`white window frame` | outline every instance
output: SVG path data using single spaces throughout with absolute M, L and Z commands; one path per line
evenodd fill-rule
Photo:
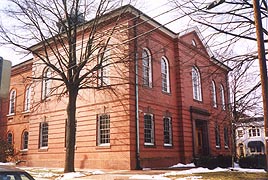
M 173 141 L 172 134 L 173 134 L 172 131 L 172 118 L 170 117 L 163 117 L 163 121 L 164 125 L 163 127 L 164 131 L 164 146 L 171 146 L 173 145 Z M 165 143 L 165 139 L 166 133 L 168 133 L 169 143 Z M 166 127 L 166 121 L 168 121 L 168 127 Z
M 198 101 L 202 101 L 202 92 L 201 77 L 200 73 L 197 67 L 195 66 L 193 66 L 192 69 L 192 81 L 193 95 L 193 99 Z
M 216 148 L 220 148 L 221 146 L 221 140 L 220 131 L 220 127 L 217 123 L 215 126 L 215 144 Z
M 251 127 L 250 129 L 249 127 L 248 134 L 249 132 L 249 137 L 260 137 L 261 136 L 260 131 L 260 129 L 255 127 Z
M 101 114 L 99 115 L 98 116 L 98 123 L 97 121 L 98 127 L 98 139 L 97 137 L 98 146 L 110 146 L 111 131 L 110 130 L 110 115 L 108 114 Z M 106 126 L 102 128 L 102 125 Z M 104 125 L 103 123 L 104 120 Z
M 212 80 L 212 97 L 213 107 L 216 108 L 217 108 L 217 96 L 216 85 L 214 80 Z
M 46 68 L 43 73 L 42 88 L 42 100 L 44 100 L 50 96 L 51 90 L 51 80 L 52 74 L 50 69 L 48 68 Z
M 98 71 L 98 85 L 99 87 L 108 86 L 110 85 L 110 73 L 111 51 L 106 49 L 104 52 L 104 49 L 102 49 L 99 51 L 98 62 L 100 66 L 100 67 Z
M 146 48 L 145 47 L 142 51 L 142 63 L 143 79 L 143 85 L 144 85 L 151 88 L 152 86 L 152 64 L 150 51 Z
M 170 93 L 170 80 L 169 69 L 169 65 L 168 61 L 166 57 L 162 57 L 161 60 L 161 73 L 162 87 L 162 91 L 168 93 Z
M 144 145 L 151 146 L 153 146 L 155 142 L 154 126 L 154 119 L 153 114 L 145 113 L 144 115 Z M 146 116 L 150 117 L 150 119 L 150 123 L 147 122 L 149 119 L 147 119 L 145 118 Z M 149 136 L 150 141 L 146 142 L 148 138 L 147 136 Z
M 9 132 L 8 132 L 7 136 L 7 140 L 8 144 L 13 145 L 13 133 Z
M 49 131 L 48 133 L 49 129 L 48 129 L 49 127 L 48 122 L 41 122 L 40 125 L 39 132 L 40 130 L 39 134 L 40 132 L 39 143 L 39 147 L 40 149 L 45 148 L 49 147 L 48 146 L 48 135 Z
M 229 148 L 229 136 L 228 131 L 229 133 L 229 128 L 228 127 L 224 127 L 224 146 L 225 148 Z
M 225 91 L 223 86 L 221 83 L 220 87 L 220 91 L 221 99 L 222 110 L 226 110 L 225 97 Z
M 25 130 L 22 135 L 22 150 L 28 150 L 29 135 L 29 132 Z M 26 135 L 27 132 L 27 137 Z
M 15 114 L 15 110 L 16 106 L 15 108 L 16 102 L 16 90 L 14 89 L 10 91 L 9 102 L 9 115 L 14 115 Z
M 30 107 L 31 93 L 31 89 L 29 84 L 26 88 L 25 95 L 24 110 L 25 112 L 29 112 L 30 111 Z

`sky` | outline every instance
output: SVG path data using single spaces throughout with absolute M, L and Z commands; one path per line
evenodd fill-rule
M 167 24 L 166 26 L 174 32 L 177 33 L 189 28 L 188 24 L 189 18 L 183 18 L 178 20 L 179 14 L 179 9 L 174 9 L 174 5 L 170 3 L 169 4 L 169 0 L 136 0 L 136 2 L 134 6 L 141 11 L 162 24 Z M 11 61 L 13 66 L 14 65 L 20 63 L 32 57 L 30 56 L 26 56 L 25 58 L 25 55 L 17 51 L 14 51 L 14 48 L 7 46 L 0 46 L 0 54 L 4 59 L 9 60 Z M 237 53 L 242 53 L 247 51 L 248 49 L 244 47 L 246 43 L 248 47 L 247 41 L 243 41 L 245 42 L 240 42 L 236 45 L 236 49 L 240 52 Z M 5 14 L 4 14 L 0 12 L 0 23 L 7 23 L 7 18 L 5 18 Z M 0 8 L 5 6 L 7 5 L 6 1 L 1 1 L 1 5 Z M 207 36 L 209 32 L 207 30 L 206 32 L 202 32 L 202 36 L 205 37 Z M 222 36 L 219 40 L 220 41 L 224 41 L 227 37 Z M 168 23 L 174 19 L 178 19 L 175 21 L 171 23 Z M 207 0 L 207 2 L 210 2 L 214 0 L 212 0 Z M 159 15 L 159 14 L 164 14 L 160 16 Z
M 134 6 L 139 9 L 144 13 L 148 15 L 159 22 L 163 24 L 167 23 L 167 27 L 173 31 L 178 32 L 182 30 L 182 29 L 178 27 L 181 27 L 181 22 L 177 21 L 173 22 L 174 23 L 168 23 L 172 19 L 176 18 L 176 11 L 171 11 L 167 13 L 166 11 L 167 11 L 173 8 L 171 4 L 168 3 L 168 0 L 137 0 L 137 2 Z M 31 56 L 26 56 L 16 50 L 14 50 L 14 47 L 5 45 L 6 46 L 0 46 L 0 56 L 1 56 L 6 60 L 10 60 L 12 63 L 12 65 L 15 65 L 31 58 Z M 5 19 L 6 21 L 5 15 L 0 13 L 0 22 L 5 23 L 6 23 Z M 1 1 L 1 5 L 3 8 L 6 4 L 6 1 Z M 158 15 L 162 13 L 164 13 L 163 15 L 159 16 Z

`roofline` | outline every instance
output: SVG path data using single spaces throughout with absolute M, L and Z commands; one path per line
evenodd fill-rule
M 12 69 L 15 69 L 21 66 L 32 63 L 33 59 L 34 58 L 30 58 L 30 59 L 24 61 L 20 63 L 13 66 L 12 65 Z
M 178 34 L 169 29 L 163 25 L 152 18 L 145 14 L 141 11 L 135 8 L 134 6 L 130 5 L 126 5 L 121 7 L 106 13 L 101 17 L 100 18 L 100 22 L 103 22 L 107 20 L 120 15 L 120 14 L 124 14 L 129 13 L 134 15 L 135 16 L 140 18 L 149 24 L 155 27 L 159 27 L 158 29 L 162 31 L 164 33 L 168 35 L 172 38 L 177 38 L 178 36 Z M 41 46 L 43 41 L 29 47 L 28 49 L 34 50 L 40 48 L 40 44 Z M 90 25 L 94 20 L 94 18 L 78 26 L 78 29 L 86 25 Z M 54 36 L 59 36 L 65 34 L 64 31 L 63 33 Z M 49 41 L 52 37 L 48 39 Z

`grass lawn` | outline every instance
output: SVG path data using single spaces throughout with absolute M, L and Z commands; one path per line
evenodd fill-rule
M 189 177 L 189 178 L 189 180 L 191 179 L 190 177 L 195 177 L 198 180 L 198 179 L 203 180 L 203 179 L 206 180 L 268 180 L 268 173 L 254 173 L 236 172 L 212 172 L 210 173 L 202 173 L 194 174 L 186 176 L 186 175 L 171 176 L 170 178 L 173 179 L 178 179 L 182 178 L 187 179 L 186 177 Z

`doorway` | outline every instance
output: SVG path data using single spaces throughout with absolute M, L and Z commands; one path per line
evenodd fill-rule
M 197 157 L 209 155 L 209 149 L 208 136 L 208 132 L 207 121 L 201 120 L 196 120 L 195 123 L 195 133 L 194 137 L 195 147 L 195 156 L 197 156 Z

